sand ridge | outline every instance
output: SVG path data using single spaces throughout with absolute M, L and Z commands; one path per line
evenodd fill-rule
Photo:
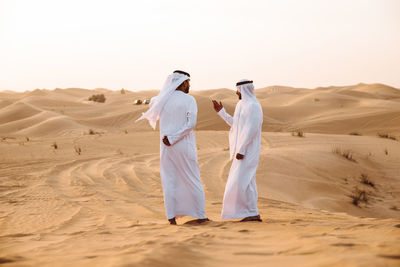
M 400 90 L 386 85 L 378 84 L 361 84 L 352 86 L 317 88 L 313 90 L 278 86 L 272 86 L 255 90 L 256 94 L 263 108 L 264 114 L 264 120 L 263 131 L 290 131 L 298 129 L 309 132 L 321 133 L 347 134 L 354 132 L 366 135 L 376 135 L 379 131 L 399 135 L 400 113 Z M 112 132 L 116 129 L 149 130 L 148 124 L 144 121 L 137 124 L 131 123 L 143 113 L 148 107 L 144 105 L 132 106 L 133 99 L 148 99 L 157 94 L 156 90 L 151 91 L 131 92 L 125 89 L 125 94 L 105 89 L 88 90 L 75 88 L 53 90 L 37 89 L 31 92 L 19 93 L 0 92 L 0 134 L 38 136 L 75 134 L 95 127 L 99 131 Z M 190 93 L 195 97 L 198 104 L 198 122 L 195 130 L 228 130 L 227 126 L 220 123 L 219 118 L 215 116 L 214 112 L 210 103 L 210 97 L 222 101 L 228 111 L 232 113 L 238 99 L 232 90 L 226 89 L 194 91 Z M 106 98 L 106 103 L 97 103 L 87 100 L 90 95 L 104 93 Z

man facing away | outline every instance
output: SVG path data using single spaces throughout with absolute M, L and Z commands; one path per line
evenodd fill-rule
M 255 176 L 258 164 L 261 145 L 261 134 L 263 118 L 263 114 L 262 109 L 254 93 L 253 81 L 244 79 L 240 81 L 236 84 L 239 101 L 235 108 L 234 117 L 230 116 L 225 110 L 221 102 L 212 100 L 215 111 L 220 115 L 231 128 L 229 133 L 230 153 L 231 159 L 234 157 L 229 174 L 224 195 L 222 213 L 221 215 L 222 219 L 234 219 L 243 218 L 242 221 L 261 221 L 257 206 L 258 195 Z
M 176 217 L 185 215 L 198 218 L 196 222 L 201 223 L 208 220 L 205 215 L 205 199 L 197 158 L 196 142 L 193 129 L 196 123 L 197 117 L 197 105 L 195 100 L 192 96 L 188 95 L 190 84 L 190 75 L 183 71 L 176 70 L 173 74 L 169 75 L 162 89 L 158 95 L 151 99 L 149 110 L 144 113 L 137 121 L 144 118 L 148 119 L 151 126 L 155 129 L 157 120 L 159 119 L 160 135 L 160 172 L 164 196 L 164 202 L 168 221 L 172 224 L 176 225 Z

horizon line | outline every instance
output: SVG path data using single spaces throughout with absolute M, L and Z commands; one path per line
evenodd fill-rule
M 112 89 L 101 87 L 91 88 L 93 89 L 78 87 L 71 87 L 63 88 L 57 87 L 53 89 L 41 88 L 37 88 L 29 90 L 20 91 L 5 89 L 0 91 L 0 93 L 12 92 L 13 93 L 25 93 L 40 90 L 40 91 L 45 90 L 52 91 L 59 90 L 78 89 L 91 91 L 100 90 L 106 90 L 115 92 L 120 91 L 123 89 L 130 92 L 138 92 L 155 91 L 159 91 L 162 89 L 152 89 L 136 90 L 132 90 L 124 88 L 118 89 Z M 297 89 L 302 89 L 313 90 L 322 88 L 339 87 L 348 87 L 362 85 L 381 85 L 390 87 L 395 89 L 400 90 L 400 88 L 387 84 L 378 82 L 372 83 L 367 83 L 359 82 L 359 83 L 347 85 L 338 85 L 322 86 L 318 86 L 313 88 L 299 87 L 295 87 L 287 85 L 278 85 L 278 84 L 261 87 L 254 89 L 257 90 L 264 89 L 270 87 L 287 87 Z M 220 90 L 222 89 L 235 90 L 227 87 L 222 87 L 220 88 L 197 89 L 189 89 L 192 91 Z

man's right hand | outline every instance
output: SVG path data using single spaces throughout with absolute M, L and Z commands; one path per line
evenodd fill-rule
M 223 107 L 221 100 L 219 103 L 215 100 L 212 100 L 214 109 L 216 112 L 219 112 Z
M 171 145 L 169 141 L 167 136 L 164 136 L 163 140 L 162 140 L 165 145 L 167 146 L 171 146 Z

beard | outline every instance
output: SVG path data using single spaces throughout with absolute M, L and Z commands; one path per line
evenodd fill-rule
M 243 99 L 242 98 L 241 94 L 238 95 L 239 100 Z

